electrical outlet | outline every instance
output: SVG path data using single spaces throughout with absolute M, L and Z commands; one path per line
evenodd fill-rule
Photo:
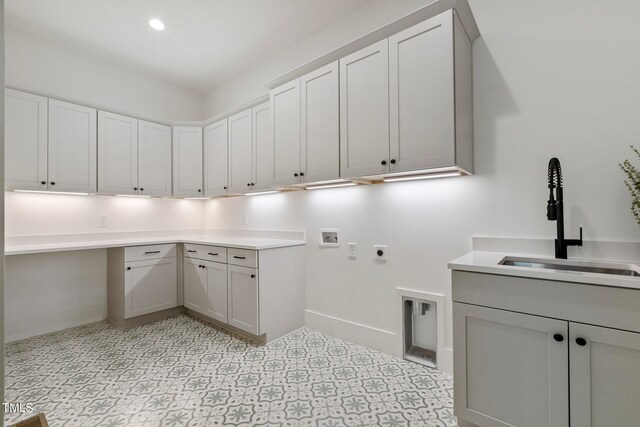
M 101 228 L 107 228 L 108 226 L 108 217 L 105 215 L 99 215 L 98 218 L 98 227 Z
M 242 224 L 246 226 L 247 225 L 249 224 L 249 214 L 244 212 L 242 220 Z
M 348 256 L 353 259 L 357 258 L 357 244 L 355 243 L 348 243 Z
M 374 258 L 376 261 L 385 262 L 387 261 L 388 254 L 388 250 L 386 245 L 374 245 Z

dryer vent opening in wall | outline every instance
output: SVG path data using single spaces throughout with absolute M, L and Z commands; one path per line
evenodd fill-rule
M 431 367 L 437 368 L 437 304 L 433 301 L 422 300 L 404 297 L 403 300 L 403 351 L 404 359 L 410 361 Z

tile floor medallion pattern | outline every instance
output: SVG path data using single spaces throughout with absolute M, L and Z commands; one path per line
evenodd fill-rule
M 37 412 L 44 411 L 51 426 L 172 426 L 375 426 L 390 427 L 413 426 L 454 426 L 452 378 L 446 374 L 408 362 L 308 329 L 302 329 L 269 345 L 261 346 L 186 315 L 125 330 L 117 329 L 104 321 L 11 343 L 6 346 L 6 402 L 34 403 Z M 8 413 L 4 415 L 7 425 L 29 416 L 25 414 Z

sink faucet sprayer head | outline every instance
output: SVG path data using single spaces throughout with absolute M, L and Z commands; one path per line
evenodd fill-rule
M 547 216 L 548 220 L 553 221 L 557 220 L 558 216 L 557 208 L 558 202 L 554 196 L 554 189 L 562 187 L 562 172 L 560 163 L 558 159 L 554 157 L 549 161 L 548 170 L 548 187 L 550 192 L 547 207 Z

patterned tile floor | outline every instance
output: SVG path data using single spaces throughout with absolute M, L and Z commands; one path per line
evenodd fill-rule
M 452 378 L 448 375 L 307 329 L 302 329 L 280 340 L 265 346 L 260 346 L 183 314 L 163 321 L 120 331 L 105 321 L 8 344 L 6 348 L 6 402 L 34 403 L 37 411 L 45 412 L 51 426 L 215 426 L 222 425 L 267 426 L 456 426 L 456 420 L 452 413 Z M 26 418 L 25 414 L 7 413 L 4 418 L 7 424 Z

